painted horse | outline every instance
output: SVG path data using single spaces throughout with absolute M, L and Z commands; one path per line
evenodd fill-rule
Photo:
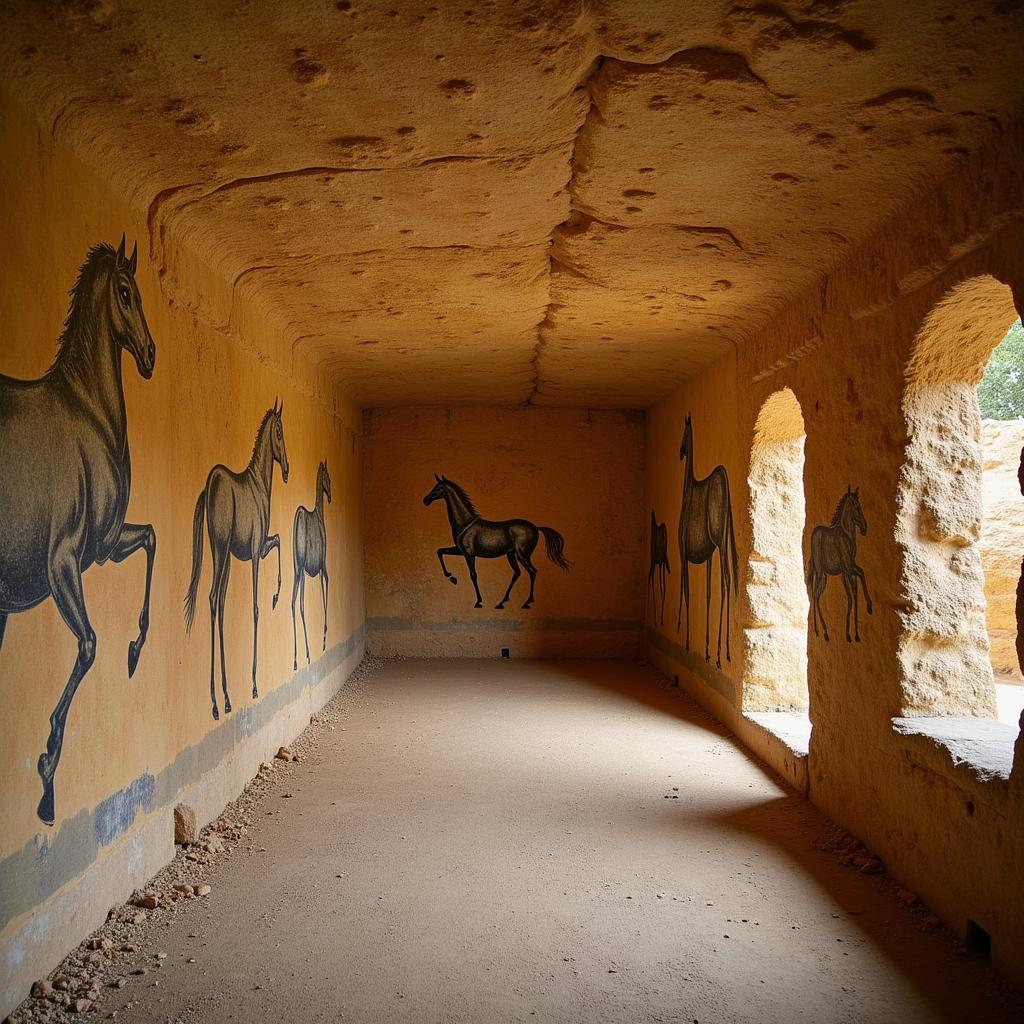
M 153 377 L 156 353 L 135 279 L 137 245 L 126 259 L 124 236 L 117 250 L 104 243 L 90 249 L 74 286 L 56 360 L 44 376 L 33 381 L 0 376 L 0 436 L 3 447 L 0 486 L 0 646 L 9 614 L 30 610 L 50 596 L 78 643 L 77 659 L 50 720 L 49 738 L 36 766 L 44 789 L 36 813 L 46 825 L 55 822 L 54 776 L 60 760 L 67 717 L 78 686 L 95 661 L 97 638 L 88 618 L 81 576 L 91 564 L 119 563 L 141 549 L 147 558 L 145 590 L 137 638 L 129 643 L 127 661 L 128 677 L 133 675 L 148 633 L 150 593 L 157 538 L 152 526 L 125 522 L 130 493 L 131 468 L 122 377 L 122 351 L 129 352 L 144 380 Z
M 654 609 L 654 618 L 657 622 L 657 595 L 660 590 L 662 608 L 661 615 L 661 624 L 664 625 L 664 613 L 666 593 L 666 575 L 671 573 L 668 552 L 667 527 L 665 523 L 658 523 L 653 507 L 651 513 L 650 538 L 650 559 L 648 579 L 648 589 L 652 598 Z M 655 580 L 657 575 L 657 585 Z
M 476 592 L 476 608 L 482 607 L 482 599 L 477 582 L 475 563 L 476 557 L 493 558 L 506 556 L 513 573 L 503 598 L 495 607 L 501 609 L 507 603 L 514 585 L 521 575 L 520 564 L 530 576 L 530 594 L 522 607 L 529 609 L 535 600 L 535 582 L 537 571 L 532 561 L 532 555 L 538 543 L 539 535 L 543 535 L 548 559 L 567 572 L 572 564 L 564 558 L 564 539 L 558 531 L 548 527 L 537 527 L 532 522 L 522 519 L 491 521 L 481 517 L 466 492 L 456 483 L 435 474 L 436 485 L 422 500 L 426 506 L 439 499 L 444 499 L 455 546 L 437 549 L 437 554 L 444 576 L 455 586 L 458 579 L 449 572 L 444 560 L 445 555 L 464 557 Z
M 819 635 L 818 620 L 820 616 L 826 642 L 830 639 L 827 624 L 819 602 L 830 576 L 840 576 L 846 593 L 847 602 L 846 623 L 846 641 L 851 642 L 850 626 L 851 610 L 854 622 L 854 640 L 859 642 L 858 584 L 863 588 L 868 615 L 873 614 L 873 607 L 866 583 L 864 572 L 856 562 L 857 534 L 866 535 L 867 527 L 859 499 L 859 487 L 854 490 L 849 487 L 838 503 L 830 526 L 816 526 L 812 532 L 810 561 L 807 572 L 807 583 L 811 590 L 815 636 Z
M 293 588 L 291 600 L 291 611 L 293 630 L 293 669 L 297 669 L 297 637 L 295 621 L 295 602 L 298 594 L 306 649 L 307 664 L 310 660 L 304 605 L 305 577 L 320 576 L 324 613 L 323 636 L 323 650 L 326 651 L 327 627 L 327 605 L 329 579 L 326 567 L 326 531 L 324 517 L 324 496 L 329 504 L 332 499 L 330 478 L 325 461 L 321 461 L 318 468 L 315 505 L 312 511 L 300 505 L 296 510 L 293 529 Z
M 731 624 L 730 612 L 732 580 L 738 580 L 738 566 L 728 476 L 723 465 L 716 466 L 706 478 L 696 479 L 694 474 L 693 433 L 691 417 L 688 412 L 679 454 L 680 460 L 686 462 L 678 534 L 681 567 L 680 596 L 677 623 L 679 632 L 685 601 L 686 619 L 686 649 L 689 650 L 690 633 L 689 612 L 689 564 L 704 564 L 706 568 L 706 607 L 705 660 L 710 661 L 709 642 L 712 562 L 716 549 L 719 553 L 720 579 L 720 603 L 716 665 L 721 668 L 722 617 L 724 608 L 726 619 L 726 658 L 731 661 L 729 633 Z
M 225 600 L 232 556 L 241 561 L 250 561 L 252 566 L 253 636 L 252 697 L 257 699 L 258 595 L 259 563 L 276 548 L 278 556 L 278 580 L 271 608 L 276 608 L 281 588 L 281 564 L 279 534 L 268 535 L 274 463 L 280 464 L 283 482 L 287 483 L 289 472 L 282 421 L 283 407 L 276 403 L 262 418 L 248 467 L 238 474 L 219 464 L 211 469 L 194 509 L 192 573 L 185 601 L 186 629 L 191 632 L 203 558 L 203 523 L 207 522 L 213 567 L 212 583 L 209 597 L 211 638 L 210 685 L 213 719 L 219 719 L 215 688 L 215 657 L 218 637 L 220 646 L 220 664 L 225 713 L 232 712 L 226 677 L 223 630 Z

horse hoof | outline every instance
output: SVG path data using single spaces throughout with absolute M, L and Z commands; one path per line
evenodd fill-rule
M 478 601 L 474 604 L 474 608 L 478 608 L 476 609 L 482 608 L 482 601 Z
M 138 663 L 141 651 L 141 642 L 135 641 L 130 641 L 128 649 L 128 659 L 127 663 L 128 669 L 128 677 L 132 678 Z
M 252 697 L 255 701 L 259 696 L 258 691 L 256 685 L 254 685 L 252 691 Z
M 275 594 L 272 600 L 272 610 L 276 608 L 278 602 L 279 596 L 278 594 Z
M 503 609 L 505 606 L 505 602 L 502 602 L 495 605 L 495 609 Z
M 220 716 L 218 708 L 216 705 L 213 705 L 212 710 L 212 716 L 215 721 L 219 720 Z M 226 713 L 229 709 L 230 711 L 229 707 L 226 707 Z
M 722 667 L 721 663 L 720 658 L 716 660 L 716 667 L 720 670 Z
M 37 815 L 45 824 L 53 826 L 55 819 L 55 814 L 54 795 L 52 783 L 48 783 L 44 781 L 43 794 L 37 808 Z
M 297 660 L 293 660 L 293 671 L 297 671 Z
M 225 714 L 230 714 L 232 710 L 232 706 L 229 699 L 225 699 L 224 706 L 224 710 Z
M 872 604 L 868 601 L 866 608 L 867 611 L 869 615 L 874 613 L 873 612 L 873 608 Z
M 448 577 L 450 584 L 454 586 L 457 585 L 457 578 L 453 575 Z

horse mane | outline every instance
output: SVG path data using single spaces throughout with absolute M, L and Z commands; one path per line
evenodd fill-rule
M 841 496 L 834 512 L 830 525 L 834 527 L 839 525 L 842 515 L 843 510 L 848 499 L 852 497 L 852 492 L 848 491 Z
M 275 409 L 272 406 L 264 415 L 256 433 L 249 462 L 249 466 L 253 466 L 255 462 L 261 439 L 265 427 L 268 421 L 275 413 Z
M 444 483 L 449 487 L 461 498 L 470 514 L 476 516 L 479 514 L 472 500 L 460 485 L 446 478 Z
M 87 312 L 87 301 L 92 293 L 95 280 L 101 270 L 107 269 L 108 262 L 116 259 L 115 249 L 107 243 L 102 242 L 92 246 L 88 251 L 85 260 L 80 267 L 76 280 L 69 292 L 70 298 L 68 312 L 58 339 L 58 350 L 54 365 L 72 352 L 75 339 L 81 336 L 84 318 Z

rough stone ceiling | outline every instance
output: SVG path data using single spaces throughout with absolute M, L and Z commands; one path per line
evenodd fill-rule
M 174 283 L 177 250 L 211 266 L 246 304 L 267 313 L 292 348 L 327 369 L 342 390 L 363 406 L 409 403 L 522 403 L 644 407 L 745 338 L 791 297 L 802 293 L 901 204 L 1021 113 L 1022 10 L 1020 2 L 832 0 L 779 4 L 743 0 L 411 3 L 406 0 L 294 0 L 287 2 L 53 0 L 7 4 L 0 15 L 5 79 L 48 128 L 149 214 L 151 255 Z

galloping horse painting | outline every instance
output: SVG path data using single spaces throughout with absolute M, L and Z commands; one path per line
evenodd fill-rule
M 689 564 L 704 564 L 706 569 L 705 661 L 710 661 L 709 645 L 712 561 L 716 550 L 719 554 L 720 580 L 720 603 L 716 665 L 721 668 L 722 617 L 724 609 L 726 619 L 726 658 L 731 661 L 729 633 L 732 580 L 738 580 L 738 566 L 728 476 L 724 466 L 718 465 L 704 479 L 696 479 L 694 469 L 693 432 L 691 418 L 688 412 L 679 455 L 685 466 L 681 511 L 678 532 L 681 572 L 677 632 L 681 627 L 684 604 L 686 615 L 686 649 L 689 650 L 690 634 L 689 611 Z
M 806 579 L 811 592 L 815 636 L 819 635 L 818 622 L 820 617 L 826 642 L 830 640 L 828 627 L 819 601 L 830 576 L 841 576 L 847 600 L 846 623 L 846 641 L 852 643 L 850 629 L 851 610 L 854 622 L 853 640 L 859 642 L 858 582 L 863 590 L 868 614 L 873 614 L 873 607 L 866 583 L 864 572 L 856 562 L 857 530 L 863 537 L 868 531 L 859 498 L 859 487 L 853 489 L 849 487 L 838 503 L 830 526 L 815 526 L 811 536 L 811 553 Z
M 323 632 L 323 650 L 326 651 L 327 625 L 328 574 L 326 567 L 326 530 L 324 518 L 324 497 L 329 504 L 332 499 L 330 478 L 325 460 L 318 467 L 315 505 L 312 511 L 300 505 L 296 510 L 293 529 L 293 588 L 291 600 L 291 611 L 293 631 L 293 669 L 297 669 L 297 638 L 295 620 L 295 597 L 299 595 L 307 662 L 311 662 L 306 626 L 304 600 L 306 576 L 320 576 L 324 615 Z
M 223 632 L 225 600 L 232 557 L 252 563 L 253 639 L 252 678 L 252 697 L 257 700 L 258 596 L 259 563 L 276 548 L 278 557 L 277 587 L 271 606 L 276 609 L 281 587 L 281 564 L 279 534 L 268 535 L 274 463 L 280 464 L 283 482 L 287 483 L 289 471 L 282 420 L 283 408 L 276 403 L 265 414 L 258 430 L 249 464 L 241 473 L 236 473 L 219 464 L 212 468 L 195 507 L 193 522 L 193 547 L 191 579 L 185 600 L 186 629 L 190 632 L 193 622 L 203 556 L 203 523 L 207 522 L 213 567 L 209 601 L 211 638 L 210 687 L 213 719 L 219 719 L 215 688 L 215 657 L 218 637 L 220 646 L 220 665 L 225 714 L 232 710 L 227 687 Z
M 104 243 L 90 249 L 74 286 L 56 361 L 40 379 L 23 381 L 0 375 L 0 432 L 4 453 L 0 474 L 0 645 L 9 615 L 31 609 L 51 596 L 79 646 L 76 661 L 51 718 L 48 742 L 36 765 L 43 786 L 37 814 L 49 826 L 55 821 L 54 777 L 60 760 L 67 717 L 78 686 L 95 661 L 97 638 L 87 614 L 81 574 L 93 564 L 119 563 L 141 549 L 146 555 L 146 582 L 137 638 L 128 644 L 127 672 L 133 676 L 148 633 L 150 593 L 156 545 L 154 527 L 125 522 L 132 479 L 122 375 L 122 351 L 128 351 L 144 380 L 153 377 L 156 353 L 135 279 L 137 245 L 126 259 L 124 236 L 117 250 Z
M 670 574 L 671 570 L 668 558 L 668 550 L 667 527 L 665 523 L 658 523 L 652 508 L 650 531 L 650 559 L 648 579 L 648 590 L 653 600 L 654 621 L 658 620 L 657 607 L 657 595 L 660 590 L 662 608 L 660 621 L 663 626 L 666 594 L 666 573 Z
M 559 532 L 549 527 L 537 527 L 532 522 L 522 519 L 491 521 L 481 517 L 466 492 L 457 483 L 435 474 L 435 485 L 422 501 L 427 506 L 439 499 L 444 499 L 455 545 L 437 549 L 437 554 L 444 576 L 454 586 L 458 580 L 447 568 L 443 556 L 461 556 L 465 558 L 476 595 L 475 608 L 482 608 L 482 597 L 478 586 L 475 562 L 477 557 L 489 558 L 506 557 L 513 573 L 503 598 L 495 607 L 504 608 L 521 573 L 520 564 L 531 578 L 529 595 L 522 608 L 529 609 L 534 601 L 537 570 L 532 561 L 532 555 L 538 543 L 539 535 L 543 535 L 548 559 L 567 572 L 572 565 L 564 556 L 564 539 Z

